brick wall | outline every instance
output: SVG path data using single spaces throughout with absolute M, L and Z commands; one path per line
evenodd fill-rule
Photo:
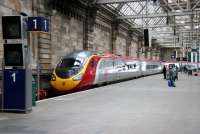
M 51 20 L 52 22 L 51 27 L 52 25 L 52 63 L 52 68 L 58 62 L 60 58 L 76 50 L 82 50 L 83 48 L 83 20 L 78 20 L 77 18 L 73 17 L 68 17 L 58 13 L 53 15 Z
M 118 33 L 116 41 L 116 53 L 117 55 L 121 55 L 125 56 L 126 54 L 126 45 L 127 35 L 128 37 L 127 31 L 121 28 L 121 25 L 119 25 Z
M 103 19 L 98 16 L 100 15 L 97 15 L 95 22 L 95 24 L 93 28 L 94 30 L 92 34 L 93 34 L 93 51 L 97 51 L 101 53 L 106 52 L 110 52 L 111 48 L 111 25 L 108 21 L 106 24 Z
M 138 41 L 137 39 L 133 39 L 131 42 L 131 45 L 129 49 L 130 49 L 130 54 L 129 52 L 130 56 L 135 57 L 137 57 Z
M 97 26 L 95 26 L 93 34 L 94 34 L 94 39 L 93 44 L 94 42 L 93 49 L 95 51 L 102 52 L 106 52 L 110 51 L 111 34 L 111 33 L 108 32 L 110 31 L 103 30 L 100 25 L 97 24 Z

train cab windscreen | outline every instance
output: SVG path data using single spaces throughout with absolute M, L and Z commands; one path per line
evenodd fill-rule
M 58 77 L 63 78 L 68 78 L 72 76 L 77 74 L 82 67 L 83 63 L 83 60 L 79 59 L 81 58 L 77 58 L 71 57 L 73 58 L 66 58 L 62 59 L 60 63 L 57 65 L 56 70 L 55 70 Z

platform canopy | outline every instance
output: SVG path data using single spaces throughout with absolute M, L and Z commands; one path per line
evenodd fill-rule
M 200 0 L 94 0 L 94 3 L 98 5 L 103 5 L 117 12 L 117 19 L 122 20 L 126 20 L 132 23 L 132 29 L 149 29 L 151 32 L 152 39 L 156 40 L 160 46 L 183 47 L 190 47 L 195 44 L 199 45 L 199 39 L 200 15 Z

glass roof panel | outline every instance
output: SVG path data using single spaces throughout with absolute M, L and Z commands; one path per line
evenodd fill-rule
M 121 9 L 120 12 L 126 15 L 125 13 L 128 12 L 126 11 L 131 9 L 125 4 Z
M 173 0 L 168 0 L 168 3 L 173 3 Z
M 149 2 L 147 6 L 149 7 L 147 7 L 148 11 L 149 14 L 154 13 L 156 8 L 156 6 L 152 6 Z
M 143 20 L 141 19 L 135 19 L 135 21 L 134 22 L 139 25 L 142 25 Z
M 132 5 L 126 4 L 125 4 L 120 11 L 122 14 L 127 15 L 135 15 L 138 13 L 130 6 Z
M 135 14 L 137 14 L 141 9 L 142 8 L 138 2 L 133 2 L 135 3 L 127 3 L 130 7 L 131 9 L 135 11 Z
M 108 4 L 106 5 L 112 8 L 117 8 L 119 4 Z
M 106 4 L 110 7 L 118 11 L 119 15 L 123 16 L 128 15 L 140 15 L 140 17 L 147 14 L 153 14 L 166 13 L 166 9 L 160 6 L 158 2 L 153 2 L 153 0 L 149 0 L 149 1 L 126 2 L 122 4 L 123 3 L 117 4 Z M 169 35 L 172 36 L 173 36 L 174 28 L 173 24 L 174 22 L 174 17 L 175 19 L 175 23 L 181 24 L 181 25 L 185 23 L 191 22 L 192 20 L 191 16 L 187 15 L 183 16 L 179 16 L 173 17 L 174 16 L 169 17 L 169 26 L 159 27 L 153 27 L 156 25 L 164 25 L 168 22 L 167 21 L 166 17 L 154 18 L 155 17 L 149 18 L 143 18 L 143 17 L 139 19 L 127 19 L 127 21 L 128 21 L 134 25 L 137 25 L 134 27 L 141 28 L 145 28 L 149 26 L 153 26 L 152 28 L 148 28 L 156 32 L 156 31 L 166 32 L 168 32 L 173 33 Z M 195 29 L 195 30 L 200 27 L 200 25 L 195 23 L 197 23 L 200 22 L 200 15 L 194 14 L 193 17 L 193 21 L 194 23 L 192 28 L 191 25 L 179 26 L 176 27 L 176 33 L 183 30 L 191 30 L 191 28 Z M 171 5 L 169 9 L 175 10 L 172 12 L 182 12 L 182 10 L 177 4 L 177 3 L 182 2 L 186 3 L 188 1 L 186 0 L 164 0 L 167 1 Z M 164 36 L 168 36 L 167 34 L 163 34 Z

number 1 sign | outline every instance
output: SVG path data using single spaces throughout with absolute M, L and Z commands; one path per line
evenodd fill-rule
M 28 31 L 35 31 L 48 32 L 49 30 L 48 25 L 49 27 L 48 20 L 46 18 L 42 17 L 28 17 Z

